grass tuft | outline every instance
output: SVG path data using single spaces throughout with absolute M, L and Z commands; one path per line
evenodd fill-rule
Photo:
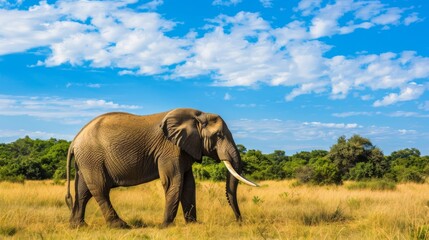
M 429 226 L 427 225 L 424 225 L 420 226 L 411 226 L 410 233 L 411 240 L 412 239 L 421 240 L 425 240 L 429 239 Z
M 133 218 L 129 220 L 129 223 L 132 227 L 137 228 L 144 228 L 149 226 L 141 219 L 137 218 Z
M 325 209 L 323 209 L 315 210 L 309 213 L 304 213 L 301 218 L 302 223 L 307 226 L 313 226 L 325 223 L 330 223 L 343 222 L 347 220 L 348 218 L 345 214 L 343 210 L 338 206 L 334 211 L 329 211 Z
M 253 196 L 252 201 L 254 204 L 259 206 L 260 205 L 264 202 L 259 196 Z
M 7 236 L 11 236 L 15 235 L 18 231 L 19 230 L 15 227 L 11 226 L 0 226 L 0 235 Z
M 349 190 L 359 190 L 368 189 L 372 191 L 391 191 L 396 189 L 396 184 L 393 182 L 386 180 L 370 180 L 372 181 L 367 181 L 355 182 L 351 183 L 346 186 Z

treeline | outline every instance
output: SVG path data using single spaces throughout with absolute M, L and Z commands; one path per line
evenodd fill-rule
M 27 136 L 11 143 L 5 144 L 4 143 L 0 144 L 0 181 L 12 181 L 21 182 L 25 180 L 60 179 L 65 177 L 66 158 L 70 142 L 65 140 L 59 140 L 52 138 L 48 140 L 42 140 L 38 139 L 34 140 Z
M 258 150 L 248 150 L 242 145 L 237 145 L 243 161 L 243 172 L 246 177 L 255 180 L 269 180 L 296 179 L 300 182 L 320 185 L 327 184 L 340 184 L 345 180 L 354 180 L 385 179 L 396 182 L 414 182 L 423 183 L 429 174 L 429 156 L 421 156 L 420 151 L 414 148 L 395 151 L 389 156 L 384 156 L 383 152 L 368 139 L 355 134 L 350 138 L 340 137 L 329 151 L 321 150 L 303 151 L 287 156 L 283 150 L 277 150 L 269 154 L 264 154 Z M 26 136 L 11 143 L 0 143 L 0 181 L 16 181 L 48 179 L 53 179 L 58 182 L 65 178 L 66 157 L 70 142 L 52 138 L 48 140 L 32 139 Z M 217 163 L 210 158 L 204 157 L 202 163 L 193 165 L 194 174 L 197 179 L 221 181 L 226 179 L 226 170 L 223 164 Z
M 353 180 L 358 181 L 376 179 L 384 179 L 395 182 L 412 182 L 423 183 L 429 174 L 429 156 L 422 156 L 419 150 L 414 148 L 408 149 L 404 149 L 392 152 L 390 156 L 384 156 L 383 152 L 377 147 L 373 145 L 369 139 L 355 135 L 348 139 L 343 136 L 338 139 L 336 144 L 331 147 L 329 151 L 322 150 L 302 151 L 289 156 L 285 155 L 285 151 L 277 150 L 269 154 L 264 154 L 258 150 L 248 150 L 242 145 L 238 146 L 243 162 L 243 171 L 246 176 L 254 180 L 269 180 L 296 179 L 302 183 L 307 183 L 319 185 L 328 184 L 340 184 L 346 180 Z M 202 164 L 194 164 L 194 175 L 199 179 L 225 180 L 226 176 L 226 171 L 222 165 L 217 164 L 212 160 L 204 158 Z

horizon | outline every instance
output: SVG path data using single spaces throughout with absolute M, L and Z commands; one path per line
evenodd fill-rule
M 264 152 L 259 149 L 249 148 L 248 148 L 244 145 L 240 143 L 237 143 L 237 146 L 240 145 L 244 147 L 246 152 L 250 150 L 253 151 L 261 151 L 264 155 L 276 153 L 274 152 L 279 151 L 283 151 L 285 152 L 285 156 L 289 157 L 295 155 L 293 154 L 298 154 L 302 152 L 321 151 L 325 151 L 329 152 L 331 150 L 329 149 L 314 149 L 306 151 L 306 150 L 301 151 L 290 154 L 287 154 L 285 150 L 280 149 L 276 149 L 271 152 Z M 52 139 L 54 139 L 58 141 L 66 141 L 71 142 L 72 140 L 54 138 L 45 139 L 35 138 L 31 138 L 31 137 L 27 135 L 25 136 L 12 141 L 6 142 L 1 142 L 0 144 L 10 144 L 17 141 L 21 139 L 29 138 L 33 141 L 38 140 L 44 141 L 48 141 Z M 394 152 L 402 150 L 406 150 L 404 149 L 398 149 L 388 154 L 384 153 L 383 149 L 379 149 L 383 152 L 384 156 L 389 156 Z M 330 148 L 334 145 L 338 143 L 337 142 L 332 144 L 329 148 Z M 420 156 L 423 157 L 428 155 L 421 154 Z M 405 148 L 408 149 L 412 149 L 410 148 Z M 374 145 L 374 147 L 378 147 L 376 146 Z M 420 149 L 416 149 L 419 150 L 420 153 Z
M 238 144 L 267 153 L 282 149 L 289 156 L 301 151 L 328 150 L 342 134 L 348 138 L 356 134 L 369 139 L 386 154 L 406 148 L 416 148 L 424 155 L 429 155 L 429 45 L 428 22 L 429 2 L 421 0 L 400 1 L 314 0 L 289 1 L 269 0 L 248 1 L 244 0 L 220 0 L 167 2 L 162 0 L 146 1 L 125 0 L 121 1 L 17 1 L 0 1 L 0 96 L 0 143 L 12 142 L 27 135 L 32 138 L 46 139 L 53 138 L 71 140 L 84 125 L 96 116 L 107 112 L 122 111 L 143 115 L 167 111 L 179 107 L 188 107 L 218 114 L 225 120 Z

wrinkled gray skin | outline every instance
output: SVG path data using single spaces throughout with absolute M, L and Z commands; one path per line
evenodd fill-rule
M 107 223 L 110 227 L 121 228 L 130 227 L 118 215 L 112 206 L 109 196 L 110 189 L 120 186 L 131 186 L 145 183 L 160 178 L 165 192 L 166 201 L 163 226 L 169 225 L 175 218 L 180 201 L 186 222 L 192 222 L 197 221 L 195 193 L 195 183 L 191 165 L 196 161 L 201 161 L 202 156 L 208 156 L 218 161 L 230 161 L 236 172 L 241 173 L 241 159 L 231 133 L 220 116 L 191 109 L 175 109 L 171 111 L 145 116 L 139 116 L 126 113 L 110 113 L 99 116 L 87 124 L 77 135 L 70 145 L 67 161 L 67 174 L 68 188 L 66 198 L 66 202 L 71 210 L 70 227 L 76 227 L 86 225 L 84 218 L 86 205 L 90 198 L 94 197 L 101 209 Z M 241 220 L 241 216 L 236 197 L 238 180 L 228 172 L 226 184 L 226 196 L 237 220 Z M 70 192 L 70 171 L 71 159 L 74 155 L 76 172 L 75 181 L 75 200 L 74 205 Z

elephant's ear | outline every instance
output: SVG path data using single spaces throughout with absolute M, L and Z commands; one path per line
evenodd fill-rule
M 165 116 L 160 125 L 164 134 L 167 138 L 186 152 L 194 158 L 200 161 L 202 157 L 202 140 L 197 126 L 199 123 L 198 117 L 203 113 L 193 109 L 176 109 L 171 111 Z

